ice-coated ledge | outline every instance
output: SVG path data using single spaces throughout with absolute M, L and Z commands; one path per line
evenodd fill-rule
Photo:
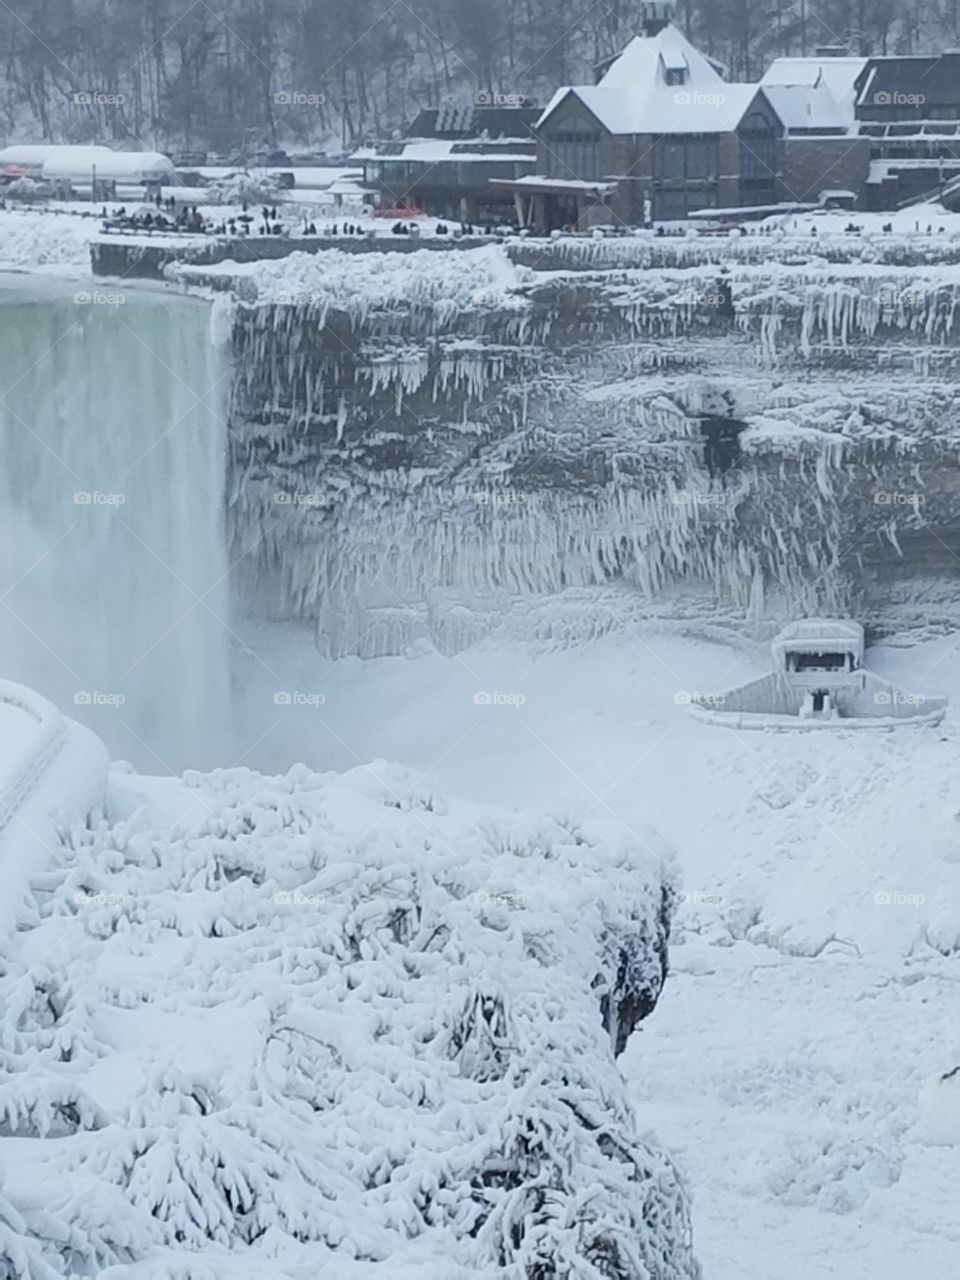
M 10 928 L 22 906 L 32 876 L 43 870 L 57 852 L 61 828 L 87 820 L 104 808 L 108 759 L 106 749 L 93 733 L 63 716 L 57 708 L 30 688 L 7 681 L 0 681 L 0 840 L 0 869 L 5 887 L 0 902 L 0 937 Z
M 0 1043 L 7 1052 L 8 1079 L 0 1088 L 0 1116 L 18 1140 L 16 1177 L 6 1188 L 32 1247 L 52 1266 L 70 1254 L 70 1274 L 135 1278 L 191 1256 L 214 1276 L 232 1275 L 230 1251 L 237 1249 L 271 1276 L 416 1277 L 445 1280 L 460 1269 L 478 1277 L 583 1271 L 613 1261 L 622 1280 L 697 1280 L 684 1183 L 669 1158 L 641 1136 L 615 1060 L 634 1024 L 652 1010 L 663 984 L 676 871 L 670 851 L 651 830 L 498 811 L 426 792 L 410 771 L 379 763 L 339 776 L 299 768 L 274 779 L 243 769 L 186 775 L 183 783 L 125 777 L 128 796 L 141 790 L 141 810 L 111 827 L 77 829 L 44 880 L 33 918 L 6 947 L 0 978 Z

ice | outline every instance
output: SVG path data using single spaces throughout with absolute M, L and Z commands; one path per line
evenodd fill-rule
M 534 1267 L 585 1275 L 606 1259 L 624 1276 L 697 1280 L 684 1185 L 674 1165 L 637 1130 L 615 1063 L 637 1022 L 652 1011 L 663 983 L 675 869 L 669 848 L 650 829 L 626 836 L 614 824 L 522 815 L 449 800 L 418 786 L 414 772 L 376 763 L 341 777 L 300 768 L 274 779 L 243 769 L 187 775 L 177 789 L 182 816 L 169 825 L 170 788 L 152 809 L 149 780 L 139 782 L 146 809 L 111 826 L 75 828 L 36 886 L 35 917 L 5 948 L 0 1029 L 0 1128 L 18 1138 L 17 1177 L 0 1242 L 10 1263 L 32 1247 L 54 1274 L 140 1276 L 194 1251 L 202 1268 L 234 1250 L 274 1274 L 395 1275 L 398 1256 L 440 1280 L 455 1266 L 478 1276 L 525 1275 Z

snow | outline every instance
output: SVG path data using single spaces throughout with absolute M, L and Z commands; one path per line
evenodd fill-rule
M 858 663 L 862 661 L 864 645 L 863 627 L 857 622 L 847 619 L 805 618 L 788 623 L 775 637 L 771 646 L 775 661 L 781 666 L 785 652 L 799 650 L 818 653 L 831 652 L 852 652 Z
M 843 123 L 852 128 L 855 122 L 856 81 L 869 60 L 865 57 L 851 57 L 822 58 L 810 57 L 783 57 L 775 59 L 761 79 L 760 84 L 766 90 L 768 86 L 805 86 L 811 88 L 824 87 L 841 109 Z
M 786 128 L 790 132 L 801 132 L 812 129 L 829 129 L 836 130 L 849 127 L 842 110 L 825 84 L 813 86 L 763 83 L 763 91 Z
M 172 184 L 176 183 L 176 171 L 168 157 L 156 152 L 137 152 L 115 151 L 97 146 L 52 149 L 43 162 L 42 175 L 45 180 L 67 179 L 82 182 L 90 180 L 95 170 L 98 180 L 121 180 L 140 182 L 163 182 Z
M 39 1245 L 49 1266 L 76 1276 L 136 1277 L 174 1273 L 184 1250 L 201 1250 L 212 1275 L 234 1275 L 228 1248 L 270 1276 L 524 1277 L 539 1266 L 586 1278 L 603 1257 L 626 1275 L 662 1280 L 697 1280 L 683 1185 L 670 1160 L 640 1136 L 613 1059 L 633 999 L 646 1007 L 659 992 L 672 856 L 653 831 L 627 837 L 599 819 L 583 825 L 457 803 L 420 787 L 414 772 L 374 763 L 339 777 L 298 768 L 279 779 L 240 769 L 186 776 L 174 795 L 123 774 L 126 790 L 141 788 L 140 811 L 110 827 L 75 829 L 37 885 L 34 917 L 6 949 L 2 994 L 0 1110 L 18 1174 L 5 1188 L 24 1224 L 12 1232 L 20 1246 Z M 171 828 L 170 803 L 183 806 Z
M 81 218 L 64 214 L 36 211 L 0 210 L 0 270 L 80 271 L 90 274 L 90 244 L 99 231 L 99 221 L 94 218 Z

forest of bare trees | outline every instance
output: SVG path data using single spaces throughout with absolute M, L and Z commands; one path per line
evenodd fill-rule
M 625 43 L 637 26 L 637 0 L 314 0 L 12 0 L 0 6 L 0 47 L 4 61 L 0 95 L 0 132 L 7 141 L 113 139 L 143 146 L 236 149 L 304 143 L 335 150 L 403 127 L 420 108 L 452 94 L 491 89 L 542 102 L 558 84 L 591 78 L 591 65 Z M 756 79 L 775 56 L 842 44 L 857 52 L 931 52 L 960 44 L 960 0 L 678 0 L 677 20 L 699 47 L 727 65 L 731 79 Z

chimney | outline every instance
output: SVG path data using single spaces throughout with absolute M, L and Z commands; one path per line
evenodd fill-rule
M 645 37 L 654 37 L 673 21 L 675 9 L 675 0 L 644 0 L 639 6 L 639 14 L 642 32 Z

